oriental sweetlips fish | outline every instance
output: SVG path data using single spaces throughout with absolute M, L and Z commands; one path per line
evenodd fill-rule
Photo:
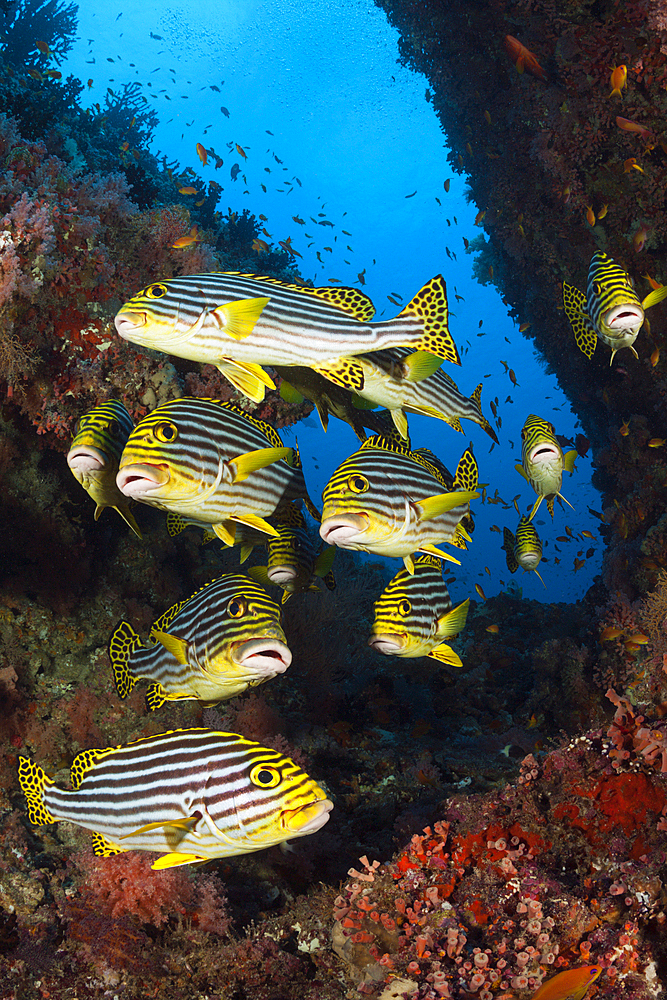
M 447 326 L 447 300 L 444 279 L 439 275 L 429 281 L 394 319 L 370 324 L 375 309 L 371 300 L 360 290 L 342 287 L 309 288 L 266 277 L 229 272 L 174 277 L 150 284 L 124 305 L 115 318 L 117 332 L 126 340 L 177 356 L 214 365 L 240 390 L 259 402 L 263 398 L 265 387 L 275 387 L 261 365 L 304 365 L 312 367 L 351 355 L 396 346 L 408 346 L 460 364 L 458 353 Z
M 558 496 L 571 506 L 560 493 L 563 469 L 572 473 L 577 455 L 576 449 L 564 454 L 555 434 L 555 429 L 551 423 L 531 414 L 526 420 L 521 432 L 522 444 L 522 464 L 516 464 L 515 468 L 532 486 L 538 497 L 529 516 L 529 521 L 533 518 L 543 499 L 547 499 L 547 507 L 553 518 L 554 498 Z
M 116 478 L 122 451 L 133 428 L 132 418 L 122 402 L 113 400 L 99 405 L 79 419 L 67 458 L 68 466 L 75 477 L 96 503 L 94 516 L 96 521 L 107 506 L 115 509 L 137 536 L 141 538 L 141 532 L 130 509 L 131 500 L 118 489 Z
M 598 339 L 611 348 L 610 366 L 619 349 L 627 347 L 638 357 L 634 344 L 645 318 L 645 310 L 662 301 L 667 295 L 667 285 L 652 290 L 641 302 L 636 294 L 632 280 L 627 272 L 605 253 L 598 251 L 593 256 L 590 263 L 586 296 L 574 286 L 563 283 L 563 299 L 565 312 L 573 330 L 577 346 L 589 359 L 593 357 Z
M 458 633 L 464 627 L 468 611 L 469 599 L 453 609 L 450 595 L 442 577 L 442 562 L 429 553 L 415 557 L 413 576 L 404 568 L 393 578 L 374 604 L 374 620 L 369 645 L 379 653 L 410 658 L 428 656 L 446 664 L 461 667 L 462 662 L 458 655 L 443 641 Z
M 542 543 L 534 526 L 528 518 L 522 516 L 517 527 L 515 536 L 506 526 L 503 530 L 503 544 L 502 548 L 506 554 L 507 567 L 513 575 L 520 566 L 525 571 L 534 571 L 544 585 L 544 583 L 537 569 L 542 557 Z
M 85 750 L 73 760 L 70 775 L 73 790 L 60 789 L 41 767 L 26 757 L 19 757 L 18 777 L 27 802 L 29 821 L 39 826 L 65 820 L 92 831 L 94 854 L 108 856 L 132 850 L 161 852 L 152 869 L 163 869 L 253 852 L 317 831 L 326 823 L 333 804 L 322 789 L 288 757 L 234 734 L 201 728 L 178 730 L 143 738 L 123 746 Z
M 591 985 L 602 973 L 602 966 L 598 964 L 564 970 L 543 983 L 541 987 L 532 995 L 531 1000 L 582 1000 Z
M 462 547 L 471 539 L 463 523 L 469 515 L 469 502 L 477 497 L 478 467 L 471 450 L 467 449 L 461 458 L 453 481 L 448 482 L 438 461 L 429 461 L 428 453 L 412 451 L 406 443 L 375 435 L 363 443 L 360 449 L 338 467 L 323 491 L 323 509 L 320 533 L 325 542 L 345 548 L 387 556 L 402 557 L 409 572 L 414 570 L 412 552 L 421 551 L 458 563 L 457 559 L 436 548 L 436 543 L 447 542 Z
M 268 554 L 267 566 L 255 566 L 248 569 L 248 575 L 264 586 L 271 584 L 283 589 L 281 602 L 285 603 L 291 595 L 306 590 L 320 593 L 318 583 L 321 579 L 329 590 L 335 589 L 336 583 L 331 569 L 335 555 L 335 547 L 325 547 L 318 555 L 303 516 L 296 506 L 292 505 L 275 525 L 279 536 L 266 539 Z
M 145 695 L 150 710 L 158 709 L 167 701 L 196 699 L 212 704 L 227 700 L 282 673 L 289 667 L 292 658 L 280 621 L 280 609 L 261 586 L 244 574 L 226 574 L 197 591 L 191 598 L 178 603 L 158 618 L 151 628 L 148 646 L 142 645 L 141 639 L 128 622 L 122 621 L 112 634 L 109 645 L 109 655 L 119 698 L 126 698 L 140 678 L 151 681 Z
M 130 436 L 122 455 L 117 480 L 118 487 L 126 496 L 195 521 L 208 523 L 217 536 L 228 545 L 234 545 L 236 524 L 241 523 L 271 536 L 278 532 L 265 518 L 275 514 L 294 499 L 303 498 L 318 521 L 319 515 L 308 497 L 297 450 L 284 447 L 276 431 L 267 423 L 228 403 L 198 398 L 183 398 L 159 406 L 139 422 Z
M 372 405 L 386 407 L 389 411 L 396 427 L 403 438 L 408 438 L 407 423 L 404 411 L 433 417 L 446 421 L 455 431 L 462 432 L 460 418 L 467 418 L 479 424 L 494 441 L 498 443 L 495 432 L 482 413 L 480 404 L 482 387 L 481 382 L 470 398 L 463 396 L 452 379 L 440 369 L 441 360 L 430 354 L 399 347 L 347 359 L 346 366 L 339 374 L 336 364 L 326 368 L 318 367 L 317 371 L 332 381 L 342 384 Z

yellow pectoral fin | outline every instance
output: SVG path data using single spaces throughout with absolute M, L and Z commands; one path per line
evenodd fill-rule
M 253 566 L 246 571 L 246 575 L 262 586 L 266 587 L 272 585 L 271 581 L 268 575 L 268 569 L 264 566 Z
M 399 408 L 390 411 L 393 422 L 401 437 L 405 440 L 409 440 L 408 425 L 407 418 L 404 411 Z
M 219 329 L 235 340 L 243 340 L 251 334 L 263 310 L 270 300 L 269 296 L 251 299 L 237 300 L 218 307 L 210 313 L 211 317 Z
M 218 369 L 230 382 L 236 388 L 254 402 L 263 402 L 265 395 L 265 387 L 272 389 L 276 387 L 273 381 L 259 365 L 240 363 L 231 363 L 224 361 L 217 365 Z
M 291 459 L 293 454 L 293 448 L 266 448 L 257 450 L 235 457 L 229 464 L 234 466 L 233 483 L 243 482 L 252 473 L 268 466 L 282 459 Z
M 286 402 L 293 403 L 300 403 L 304 401 L 304 396 L 294 387 L 283 378 L 279 390 L 280 395 Z
M 646 310 L 652 306 L 657 304 L 667 297 L 667 285 L 662 286 L 662 287 L 652 290 L 645 298 L 642 302 L 642 308 Z
M 417 351 L 403 359 L 403 366 L 406 380 L 412 382 L 419 382 L 427 378 L 440 368 L 444 360 L 424 351 Z
M 571 450 L 564 455 L 563 460 L 563 467 L 567 472 L 572 473 L 575 467 L 575 462 L 578 456 L 577 450 Z
M 445 638 L 453 635 L 461 631 L 465 625 L 469 606 L 469 599 L 466 599 L 464 602 L 440 618 L 437 623 L 437 635 Z
M 462 662 L 460 658 L 453 649 L 445 644 L 441 644 L 433 649 L 428 655 L 431 658 L 433 658 L 442 663 L 453 666 L 462 667 Z
M 461 565 L 460 561 L 445 551 L 438 549 L 435 545 L 429 544 L 425 544 L 419 547 L 420 552 L 431 554 L 444 561 L 450 561 L 458 565 Z
M 211 859 L 200 855 L 192 854 L 170 853 L 159 858 L 150 866 L 154 870 L 162 870 L 184 865 L 198 863 L 205 863 Z
M 279 538 L 279 533 L 269 522 L 258 516 L 254 515 L 233 515 L 232 520 L 246 525 L 266 534 Z
M 181 664 L 186 664 L 188 661 L 187 650 L 188 652 L 188 643 L 184 640 L 178 637 L 165 632 L 157 631 L 151 631 L 151 638 L 162 644 L 165 649 Z
M 318 555 L 313 570 L 313 574 L 320 579 L 326 577 L 331 570 L 333 565 L 336 553 L 336 546 L 328 546 Z
M 186 817 L 182 819 L 176 820 L 159 821 L 147 824 L 121 837 L 120 839 L 127 839 L 131 837 L 138 836 L 154 830 L 163 829 L 175 829 L 183 831 L 186 833 L 191 832 L 199 820 L 199 817 Z
M 414 505 L 420 509 L 420 521 L 426 521 L 432 520 L 445 513 L 459 506 L 466 504 L 480 496 L 479 491 L 455 491 L 455 492 L 439 494 L 419 501 Z
M 525 470 L 521 464 L 515 464 L 515 468 L 517 472 L 521 474 L 526 481 L 528 481 L 528 477 Z
M 235 541 L 235 535 L 236 527 L 232 521 L 228 520 L 211 526 L 215 534 L 223 543 L 229 546 L 233 546 Z
M 410 575 L 414 575 L 415 570 L 414 561 L 412 555 L 406 555 L 403 559 L 405 567 Z

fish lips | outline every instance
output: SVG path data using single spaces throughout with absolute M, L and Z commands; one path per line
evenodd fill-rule
M 148 464 L 130 464 L 121 468 L 116 477 L 116 483 L 119 490 L 126 496 L 137 500 L 141 500 L 163 487 L 167 484 L 170 478 L 170 473 L 166 467 Z
M 282 824 L 285 829 L 295 836 L 307 835 L 320 829 L 328 822 L 330 813 L 333 808 L 333 802 L 325 798 L 309 803 L 294 810 L 285 811 L 282 815 Z
M 368 516 L 364 514 L 350 514 L 342 513 L 323 518 L 319 531 L 321 537 L 327 544 L 342 547 L 354 542 L 366 529 L 368 524 Z
M 108 466 L 108 458 L 103 452 L 90 446 L 80 446 L 74 447 L 68 452 L 67 459 L 68 466 L 74 474 L 87 474 L 101 472 Z
M 627 331 L 638 332 L 644 320 L 644 313 L 642 308 L 638 304 L 632 303 L 623 303 L 609 309 L 602 318 L 603 325 L 611 335 L 617 331 L 622 332 Z
M 121 310 L 115 317 L 114 322 L 118 335 L 122 338 L 128 340 L 132 340 L 132 335 L 145 326 L 147 322 L 147 318 L 145 313 L 140 311 L 126 310 Z
M 562 454 L 558 444 L 548 442 L 541 442 L 532 449 L 528 456 L 528 462 L 533 465 L 549 464 L 560 458 Z
M 260 676 L 273 676 L 279 673 L 283 673 L 290 666 L 292 659 L 292 653 L 284 643 L 271 637 L 261 637 L 241 643 L 234 649 L 233 658 L 236 663 Z
M 380 633 L 371 635 L 367 644 L 377 652 L 386 655 L 399 655 L 404 649 L 407 643 L 407 635 L 399 633 Z
M 296 567 L 285 564 L 281 564 L 272 567 L 268 567 L 268 577 L 271 582 L 277 586 L 283 586 L 292 582 L 297 578 L 297 571 Z

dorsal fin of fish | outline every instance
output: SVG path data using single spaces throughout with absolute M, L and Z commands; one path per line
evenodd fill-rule
M 438 636 L 447 637 L 451 636 L 461 631 L 465 625 L 469 608 L 469 599 L 466 600 L 440 617 L 437 622 L 436 633 Z
M 126 698 L 134 688 L 136 680 L 129 666 L 129 661 L 133 652 L 142 646 L 141 639 L 129 623 L 123 620 L 118 625 L 112 634 L 109 642 L 108 651 L 118 697 L 122 699 Z
M 429 448 L 419 448 L 412 452 L 411 457 L 426 469 L 448 490 L 452 489 L 454 478 L 443 462 Z
M 248 412 L 237 404 L 231 401 L 225 401 L 223 402 L 215 401 L 224 409 L 234 413 L 239 416 L 259 430 L 266 436 L 270 443 L 275 448 L 283 448 L 283 442 L 276 430 L 266 421 Z
M 404 439 L 394 426 L 393 434 L 387 433 L 373 435 L 361 444 L 361 450 L 376 449 L 394 453 L 408 457 L 414 457 L 410 449 L 408 440 Z
M 458 507 L 468 503 L 479 496 L 478 491 L 454 491 L 446 493 L 439 494 L 414 502 L 414 506 L 418 508 L 420 521 L 430 521 Z
M 224 272 L 242 277 L 247 277 L 270 284 L 274 284 L 293 291 L 309 296 L 313 296 L 337 308 L 342 312 L 362 322 L 369 322 L 375 314 L 375 307 L 370 297 L 360 290 L 346 286 L 335 288 L 331 286 L 315 287 L 304 286 L 288 282 L 274 277 L 238 272 Z
M 463 666 L 461 659 L 451 647 L 443 643 L 433 648 L 427 656 L 436 660 L 441 663 L 459 668 Z
M 98 832 L 93 832 L 92 837 L 91 846 L 95 855 L 99 857 L 111 857 L 127 851 L 127 848 L 123 848 L 108 839 Z
M 48 786 L 54 785 L 54 781 L 50 778 L 42 767 L 28 758 L 19 755 L 18 778 L 26 800 L 28 818 L 31 824 L 39 826 L 51 824 L 58 821 L 45 804 L 43 797 L 44 789 Z
M 477 489 L 479 478 L 479 469 L 471 447 L 469 447 L 464 452 L 457 466 L 452 489 L 459 490 L 473 491 Z
M 148 640 L 152 640 L 156 631 L 163 632 L 167 630 L 172 622 L 186 605 L 188 599 L 178 602 L 164 612 L 155 621 L 152 625 Z M 203 587 L 194 593 L 197 593 L 203 589 Z
M 275 384 L 260 365 L 251 363 L 232 362 L 225 360 L 216 365 L 221 374 L 237 389 L 253 401 L 258 403 L 264 401 L 266 388 L 275 389 Z
M 442 563 L 441 559 L 429 553 L 420 553 L 414 560 L 415 567 L 431 567 L 437 569 L 441 574 L 442 568 Z
M 361 363 L 353 357 L 341 357 L 325 367 L 313 367 L 313 370 L 336 385 L 354 392 L 363 391 L 365 380 L 364 370 Z
M 460 365 L 460 359 L 456 345 L 448 329 L 448 307 L 445 282 L 442 275 L 437 275 L 425 284 L 407 304 L 394 320 L 388 323 L 405 324 L 406 320 L 413 318 L 419 320 L 422 328 L 420 339 L 412 346 L 418 350 L 430 353 L 438 357 Z
M 643 309 L 646 310 L 664 300 L 667 295 L 667 285 L 664 285 L 656 289 L 653 289 L 644 299 L 641 303 Z
M 245 524 L 254 529 L 274 537 L 279 537 L 279 532 L 269 522 L 257 515 L 233 515 L 231 520 L 238 523 Z M 214 526 L 217 530 L 218 525 Z
M 594 326 L 587 312 L 587 302 L 585 294 L 578 289 L 563 282 L 563 299 L 564 309 L 574 333 L 576 343 L 579 348 L 590 360 L 593 356 L 597 345 L 597 334 Z
M 231 478 L 234 484 L 245 481 L 252 473 L 267 467 L 282 459 L 287 460 L 293 457 L 293 449 L 289 447 L 273 447 L 255 450 L 235 457 L 227 463 L 235 468 Z
M 117 750 L 117 746 L 103 749 L 88 749 L 83 751 L 76 756 L 72 762 L 70 770 L 70 780 L 74 790 L 78 790 L 85 776 L 90 772 L 106 757 Z
M 424 380 L 434 374 L 442 365 L 443 359 L 424 351 L 416 351 L 407 355 L 403 360 L 402 364 L 405 380 L 409 382 L 419 382 Z
M 150 711 L 155 711 L 162 707 L 169 699 L 166 691 L 162 685 L 158 682 L 154 682 L 149 684 L 146 690 L 146 705 Z
M 189 643 L 185 640 L 179 637 L 163 631 L 158 631 L 151 629 L 151 638 L 158 642 L 181 664 L 186 664 L 188 661 L 188 651 Z
M 515 556 L 515 548 L 516 540 L 514 535 L 508 527 L 503 527 L 503 544 L 502 548 L 506 554 L 506 560 L 508 569 L 513 575 L 518 568 L 518 563 Z
M 431 543 L 425 543 L 419 547 L 419 552 L 432 554 L 441 560 L 453 562 L 457 565 L 461 565 L 460 561 L 446 551 L 441 550 Z
M 270 300 L 269 296 L 236 300 L 219 306 L 210 313 L 211 318 L 219 329 L 236 341 L 244 340 L 251 334 L 262 312 Z
M 201 855 L 178 853 L 169 853 L 157 859 L 150 867 L 154 870 L 163 870 L 188 864 L 202 864 L 210 860 L 210 859 Z

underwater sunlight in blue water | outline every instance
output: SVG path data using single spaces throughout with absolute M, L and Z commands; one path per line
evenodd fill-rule
M 159 117 L 152 150 L 224 187 L 218 208 L 267 216 L 264 225 L 274 244 L 290 239 L 302 275 L 318 285 L 340 283 L 363 288 L 377 307 L 376 319 L 391 318 L 430 277 L 442 272 L 447 283 L 451 332 L 462 356 L 462 367 L 443 365 L 466 396 L 482 381 L 482 409 L 498 433 L 498 446 L 475 424 L 465 420 L 462 435 L 432 418 L 410 416 L 412 447 L 430 447 L 453 472 L 468 442 L 473 442 L 488 500 L 472 504 L 477 528 L 468 552 L 461 553 L 461 567 L 452 566 L 452 600 L 474 597 L 477 583 L 488 597 L 510 587 L 521 588 L 524 596 L 548 602 L 577 600 L 585 594 L 601 564 L 600 522 L 588 510 L 600 510 L 600 496 L 591 484 L 591 458 L 578 458 L 573 475 L 564 474 L 562 492 L 575 509 L 557 504 L 553 523 L 544 504 L 534 519 L 545 549 L 540 569 L 546 589 L 534 573 L 509 575 L 501 548 L 503 526 L 515 531 L 519 513 L 528 513 L 536 497 L 514 467 L 521 459 L 520 429 L 530 412 L 552 422 L 557 434 L 573 442 L 580 425 L 569 403 L 518 328 L 523 318 L 511 319 L 483 265 L 477 265 L 485 285 L 473 275 L 473 259 L 464 246 L 484 231 L 474 224 L 479 207 L 466 202 L 464 177 L 453 172 L 426 80 L 398 64 L 398 35 L 371 0 L 297 3 L 292 0 L 194 2 L 185 7 L 148 1 L 124 7 L 115 0 L 105 5 L 82 4 L 79 10 L 79 38 L 62 69 L 92 83 L 82 99 L 92 105 L 125 84 L 135 82 Z M 287 443 L 298 440 L 310 493 L 316 499 L 337 464 L 358 448 L 352 429 L 332 418 L 326 437 L 315 413 L 284 434 Z M 224 164 L 200 164 L 196 143 L 215 148 Z M 390 560 L 392 575 L 400 563 Z

